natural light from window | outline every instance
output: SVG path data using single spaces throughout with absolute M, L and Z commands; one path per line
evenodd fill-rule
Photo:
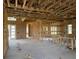
M 8 20 L 11 21 L 16 21 L 16 18 L 14 17 L 8 17 Z
M 57 32 L 57 26 L 51 26 L 51 35 L 55 34 L 56 36 Z
M 43 29 L 43 31 L 48 31 L 48 26 L 44 26 Z
M 72 34 L 72 24 L 69 24 L 68 27 L 68 34 Z

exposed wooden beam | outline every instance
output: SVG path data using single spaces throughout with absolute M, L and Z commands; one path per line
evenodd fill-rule
M 12 9 L 8 10 L 8 14 L 9 13 L 13 15 L 20 16 L 25 16 L 38 18 L 43 18 L 41 19 L 47 18 L 47 19 L 51 18 L 51 14 L 49 17 L 45 12 L 45 14 L 37 13 L 36 12 L 28 13 L 28 10 L 26 13 L 24 10 L 24 12 L 20 10 L 15 10 Z M 56 17 L 54 16 L 56 15 L 52 15 L 52 18 Z
M 60 9 L 55 11 L 55 13 L 62 13 L 63 11 L 64 15 L 66 11 L 67 13 L 70 9 L 70 11 L 75 9 L 75 6 L 71 6 L 67 8 L 66 8 L 63 10 Z
M 28 0 L 28 2 L 26 6 L 26 7 L 30 7 L 29 6 L 31 2 L 31 0 Z
M 19 11 L 21 9 L 22 10 L 29 11 L 27 12 L 32 11 L 44 13 L 50 13 L 50 11 L 44 10 L 39 9 L 41 10 L 38 9 L 30 8 L 27 7 L 27 8 L 16 7 Z M 9 7 L 10 10 L 11 8 L 14 9 L 16 8 L 14 7 Z
M 18 0 L 15 0 L 15 7 L 19 6 L 18 5 Z
M 46 7 L 47 6 L 54 1 L 45 1 L 47 2 L 43 3 L 44 5 L 45 6 L 41 7 L 45 9 Z
M 74 8 L 72 8 L 70 9 L 61 13 L 66 14 L 76 9 Z M 73 13 L 74 13 L 74 12 L 73 11 Z
M 47 10 L 54 6 L 54 5 L 58 3 L 54 0 L 53 1 L 54 3 L 50 6 L 47 8 Z
M 63 7 L 68 4 L 65 4 L 69 1 L 67 0 L 65 0 L 62 4 L 61 0 L 58 0 L 57 2 L 54 0 L 54 2 L 53 0 L 54 4 L 51 4 L 48 8 L 47 6 L 47 10 L 51 9 L 53 7 L 61 7 L 59 6 Z M 70 2 L 71 3 L 74 1 Z M 58 4 L 60 5 L 57 5 Z
M 76 8 L 72 8 L 68 10 L 63 12 L 61 12 L 57 13 L 61 15 L 61 13 L 63 17 L 64 16 L 70 13 L 72 13 L 71 16 L 73 15 L 75 18 L 75 13 L 76 15 L 75 11 L 73 13 L 73 9 L 74 11 L 75 9 Z
M 11 1 L 7 0 L 8 7 L 10 7 L 10 2 Z
M 39 3 L 42 4 L 46 1 L 44 0 L 39 0 Z
M 38 0 L 39 5 L 41 1 L 42 0 Z
M 32 6 L 34 2 L 34 0 L 30 2 L 29 7 L 33 7 Z
M 60 7 L 62 5 L 61 0 L 60 1 Z
M 42 9 L 43 5 L 45 2 L 45 0 L 39 0 L 38 2 L 40 6 L 40 9 Z
M 56 9 L 54 12 L 54 13 L 58 13 L 62 11 L 64 12 L 65 11 L 71 9 L 69 8 L 74 8 L 76 6 L 74 5 L 70 6 L 72 5 L 67 5 L 66 2 L 68 1 L 66 0 L 67 1 L 63 3 L 62 5 L 57 8 Z M 73 0 L 72 2 L 69 3 L 71 4 L 72 3 L 75 4 Z M 64 7 L 65 9 L 63 9 Z M 66 7 L 67 7 L 68 8 L 66 8 Z
M 24 0 L 23 7 L 24 9 L 25 7 L 25 5 L 27 0 Z

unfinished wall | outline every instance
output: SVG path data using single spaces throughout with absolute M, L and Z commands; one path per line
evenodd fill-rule
M 37 21 L 33 22 L 30 24 L 30 29 L 29 27 L 30 31 L 30 36 L 34 38 L 34 39 L 38 39 L 39 36 L 40 38 L 40 22 L 35 22 Z
M 25 39 L 26 37 L 26 23 L 24 22 L 22 22 L 21 18 L 17 17 L 16 22 L 16 39 Z
M 46 22 L 44 21 L 42 22 L 41 23 L 41 36 L 44 37 L 50 37 L 50 22 Z M 47 26 L 47 30 L 46 28 Z
M 16 25 L 16 21 L 8 21 L 8 24 L 15 25 Z
M 24 38 L 25 39 L 26 38 L 26 25 L 29 24 L 29 35 L 30 37 L 35 37 L 35 38 L 37 37 L 40 38 L 40 37 L 53 37 L 54 35 L 51 35 L 51 29 L 50 28 L 51 28 L 51 26 L 55 25 L 56 26 L 59 28 L 59 31 L 60 33 L 56 35 L 64 36 L 66 37 L 66 36 L 69 36 L 69 37 L 75 36 L 75 28 L 76 26 L 75 26 L 76 24 L 75 24 L 75 20 L 72 21 L 72 20 L 56 21 L 54 20 L 54 21 L 52 20 L 52 21 L 49 21 L 47 20 L 47 21 L 41 21 L 41 20 L 37 20 L 32 22 L 31 19 L 30 22 L 27 21 L 27 22 L 23 22 L 21 21 L 21 18 L 17 18 L 17 21 L 16 21 L 16 37 L 17 39 L 23 39 Z M 70 35 L 68 35 L 68 33 L 67 33 L 67 26 L 68 24 L 72 24 L 73 25 L 73 34 Z M 48 27 L 48 31 L 43 31 L 43 27 L 46 26 Z M 74 22 L 73 22 L 74 21 Z
M 50 37 L 62 35 L 62 31 L 63 25 L 62 27 L 63 23 L 62 21 L 57 21 L 53 20 L 55 21 L 52 20 L 50 21 L 43 21 L 41 25 L 42 25 L 42 28 L 41 27 L 42 31 L 41 33 L 42 37 Z M 55 26 L 57 27 L 57 34 L 55 35 L 56 34 L 51 34 L 52 30 L 51 32 L 51 27 L 52 27 Z M 43 29 L 43 27 L 48 27 L 48 30 L 47 31 Z
M 64 27 L 63 25 L 64 29 L 64 37 L 66 37 L 67 47 L 72 49 L 72 51 L 75 47 L 76 49 L 76 20 L 74 19 L 66 19 L 68 20 L 64 20 Z M 68 25 L 71 24 L 72 24 L 72 34 L 68 34 Z
M 29 33 L 30 37 L 36 37 L 34 38 L 39 37 L 37 38 L 44 37 L 52 37 L 54 35 L 51 35 L 51 26 L 57 26 L 59 30 L 57 30 L 61 33 L 57 34 L 58 35 L 63 35 L 63 31 L 65 30 L 62 31 L 62 27 L 64 29 L 63 26 L 63 22 L 59 21 L 50 21 L 46 20 L 48 21 L 37 20 L 33 22 L 26 22 L 26 24 L 29 24 Z M 47 27 L 47 30 L 44 28 Z M 56 23 L 53 23 L 54 22 Z M 56 36 L 57 35 L 55 35 L 55 36 Z
M 68 19 L 70 20 L 65 20 L 64 23 L 65 35 L 68 37 L 76 37 L 76 20 L 74 19 Z M 67 28 L 68 24 L 72 24 L 72 34 L 68 34 L 68 26 Z
M 8 17 L 7 13 L 7 10 L 4 6 L 3 14 L 4 12 L 3 17 L 3 56 L 5 56 L 8 48 L 8 21 L 7 18 L 8 20 L 7 15 Z

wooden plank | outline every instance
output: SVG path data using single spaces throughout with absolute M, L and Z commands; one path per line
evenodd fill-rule
M 18 0 L 14 0 L 17 1 L 15 3 L 15 7 L 19 6 L 18 5 Z
M 9 0 L 7 0 L 8 7 L 10 7 L 10 3 Z
M 27 0 L 24 0 L 23 7 L 21 8 L 25 8 L 25 5 Z

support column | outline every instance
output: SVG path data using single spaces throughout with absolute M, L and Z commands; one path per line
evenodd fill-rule
M 3 54 L 4 58 L 7 52 L 8 46 L 8 19 L 7 10 L 4 6 L 3 9 L 4 9 L 3 12 Z
M 41 20 L 40 22 L 40 39 L 42 39 L 41 34 L 42 30 L 41 29 L 42 29 L 41 24 Z

